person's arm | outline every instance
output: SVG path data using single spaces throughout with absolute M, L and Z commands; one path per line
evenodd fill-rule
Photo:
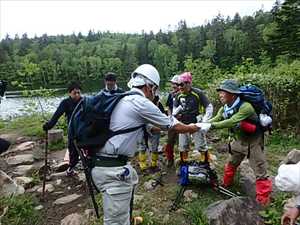
M 220 121 L 215 122 L 211 120 L 212 128 L 220 129 L 225 128 L 231 128 L 236 126 L 239 122 L 248 118 L 254 114 L 255 112 L 254 108 L 252 107 L 250 103 L 244 102 L 246 103 L 243 103 L 238 112 L 234 114 L 231 118 Z
M 213 106 L 211 103 L 209 104 L 208 105 L 205 109 L 205 115 L 203 117 L 202 122 L 206 122 L 212 117 L 213 113 Z
M 218 111 L 216 115 L 207 122 L 211 123 L 220 121 L 224 118 L 222 117 L 223 111 L 223 107 L 221 107 Z
M 66 111 L 67 104 L 66 99 L 62 101 L 57 109 L 50 120 L 46 123 L 47 129 L 48 130 L 54 127 L 57 122 L 59 119 Z
M 186 124 L 181 123 L 174 117 L 173 116 L 169 117 L 164 114 L 160 111 L 156 105 L 152 104 L 152 102 L 150 101 L 144 101 L 143 103 L 139 105 L 137 109 L 142 118 L 146 119 L 149 123 L 153 124 L 163 130 L 173 129 L 174 130 L 179 133 L 193 133 L 199 130 L 199 128 L 194 124 L 184 125 Z

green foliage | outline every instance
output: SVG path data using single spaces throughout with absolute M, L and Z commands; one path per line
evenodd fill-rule
M 282 215 L 282 212 L 284 204 L 287 199 L 291 197 L 290 194 L 282 193 L 278 194 L 277 194 L 275 198 L 268 207 L 264 210 L 260 212 L 260 215 L 263 217 L 264 221 L 265 224 L 268 225 L 280 224 L 280 219 Z
M 300 140 L 298 136 L 294 132 L 287 130 L 284 132 L 277 130 L 276 130 L 272 132 L 272 135 L 268 136 L 267 141 L 267 145 L 268 149 L 272 149 L 274 151 L 279 152 L 277 151 L 286 152 L 291 149 L 296 148 L 300 148 Z
M 41 215 L 39 215 L 37 210 L 34 209 L 35 206 L 37 206 L 35 199 L 34 199 L 29 195 L 21 195 L 19 196 L 15 196 L 10 198 L 6 197 L 1 197 L 0 200 L 0 211 L 2 211 L 7 207 L 8 207 L 8 211 L 7 212 L 4 216 L 1 221 L 3 224 L 16 225 L 36 225 L 41 224 L 41 219 L 42 219 Z

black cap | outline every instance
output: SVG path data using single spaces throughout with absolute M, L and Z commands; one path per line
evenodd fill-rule
M 105 74 L 105 77 L 104 77 L 106 81 L 116 81 L 117 75 L 116 74 L 112 72 L 107 72 L 109 73 Z

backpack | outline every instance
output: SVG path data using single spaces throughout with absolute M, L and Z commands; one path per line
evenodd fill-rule
M 266 99 L 262 90 L 256 86 L 254 85 L 249 84 L 240 87 L 240 91 L 242 92 L 240 95 L 241 99 L 245 101 L 250 103 L 254 108 L 257 114 L 265 114 L 269 116 L 272 116 L 272 106 L 271 102 Z
M 243 101 L 247 102 L 251 104 L 255 110 L 256 113 L 260 119 L 260 125 L 261 125 L 264 131 L 266 130 L 270 130 L 271 129 L 272 113 L 272 103 L 266 99 L 262 90 L 261 89 L 254 85 L 249 84 L 240 87 L 241 94 L 239 95 L 242 101 Z M 261 121 L 261 117 L 262 115 L 267 116 L 270 118 L 269 123 L 264 123 Z
M 85 149 L 91 151 L 95 149 L 99 149 L 103 147 L 107 141 L 107 140 L 116 135 L 126 133 L 132 132 L 140 128 L 144 127 L 144 125 L 117 131 L 111 131 L 109 127 L 110 127 L 110 121 L 111 115 L 114 109 L 121 99 L 126 96 L 140 94 L 137 92 L 111 93 L 102 91 L 95 96 L 84 97 L 78 104 L 74 110 L 70 119 L 68 130 L 68 139 L 73 143 L 76 139 L 76 143 L 79 148 Z

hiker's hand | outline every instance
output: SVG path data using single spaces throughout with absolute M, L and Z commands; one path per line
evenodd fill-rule
M 211 127 L 211 123 L 196 123 L 196 124 L 201 130 L 201 131 L 206 133 L 207 132 L 208 132 Z
M 151 129 L 151 133 L 154 134 L 159 134 L 161 130 L 160 128 L 153 126 Z
M 294 225 L 296 221 L 297 218 L 299 217 L 300 213 L 298 208 L 294 207 L 293 208 L 289 208 L 283 215 L 281 218 L 281 225 Z
M 42 127 L 44 131 L 48 131 L 50 129 L 49 126 L 48 122 L 44 123 Z

